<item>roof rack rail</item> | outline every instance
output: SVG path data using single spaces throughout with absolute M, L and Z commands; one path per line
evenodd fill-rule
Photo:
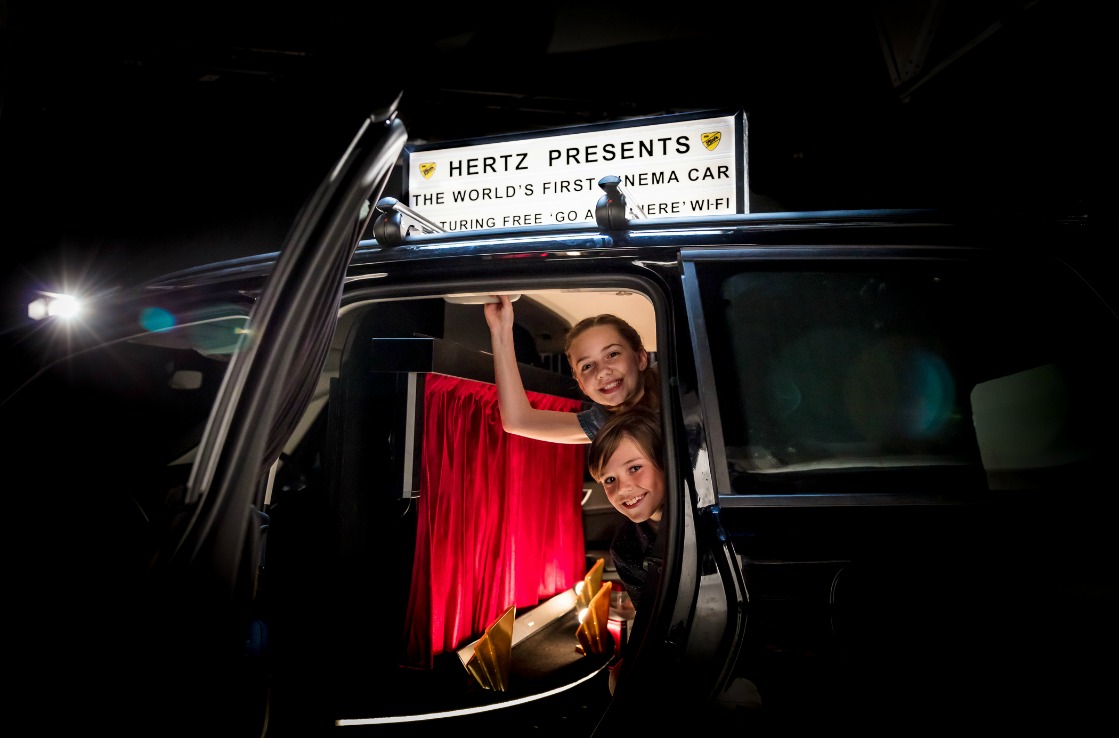
M 445 229 L 393 197 L 385 197 L 376 202 L 375 209 L 380 212 L 373 224 L 374 237 L 382 247 L 401 246 L 408 237 L 420 233 L 446 233 Z M 605 193 L 596 201 L 595 220 L 599 228 L 607 231 L 624 229 L 634 220 L 647 219 L 644 208 L 623 186 L 621 176 L 609 175 L 599 179 L 598 185 Z
M 605 230 L 618 230 L 627 226 L 630 220 L 646 218 L 643 207 L 628 193 L 621 183 L 621 177 L 614 175 L 608 175 L 599 180 L 598 185 L 606 193 L 598 199 L 595 211 L 595 219 L 599 227 Z
M 381 213 L 374 222 L 373 230 L 378 243 L 384 246 L 398 246 L 404 243 L 405 239 L 417 231 L 425 233 L 444 233 L 445 229 L 393 197 L 383 197 L 377 203 L 375 208 Z

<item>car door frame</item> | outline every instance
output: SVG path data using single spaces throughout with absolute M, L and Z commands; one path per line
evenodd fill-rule
M 254 735 L 267 723 L 267 705 L 253 699 L 260 685 L 244 680 L 245 634 L 254 626 L 247 612 L 255 591 L 257 531 L 252 515 L 263 508 L 269 474 L 283 444 L 276 437 L 290 420 L 303 414 L 325 360 L 337 320 L 345 273 L 368 220 L 362 206 L 382 193 L 405 142 L 406 132 L 396 113 L 397 101 L 367 117 L 340 159 L 299 213 L 250 315 L 249 326 L 223 380 L 201 440 L 184 496 L 184 512 L 172 533 L 153 559 L 148 578 L 170 627 L 192 643 L 178 651 L 194 663 L 168 664 L 168 669 L 184 676 L 175 682 L 192 706 L 191 724 L 257 723 Z M 228 707 L 237 706 L 244 713 L 231 718 Z M 208 674 L 207 684 L 194 677 Z

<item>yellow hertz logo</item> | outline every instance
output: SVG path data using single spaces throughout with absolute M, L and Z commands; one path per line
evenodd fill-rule
M 720 144 L 722 135 L 721 132 L 701 133 L 701 142 L 707 149 L 712 151 Z
M 426 179 L 430 179 L 435 170 L 436 165 L 433 161 L 428 163 L 421 163 L 419 166 L 419 170 L 422 176 Z

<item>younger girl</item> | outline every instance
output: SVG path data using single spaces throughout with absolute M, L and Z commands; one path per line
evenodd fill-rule
M 498 302 L 486 303 L 484 310 L 490 332 L 502 426 L 506 432 L 535 439 L 563 443 L 589 443 L 608 418 L 617 413 L 639 405 L 657 410 L 658 389 L 655 368 L 650 367 L 648 354 L 638 333 L 629 323 L 613 315 L 604 314 L 582 320 L 568 331 L 565 344 L 565 354 L 580 389 L 594 404 L 589 409 L 576 413 L 532 408 L 522 383 L 514 349 L 512 302 L 507 295 L 499 295 Z

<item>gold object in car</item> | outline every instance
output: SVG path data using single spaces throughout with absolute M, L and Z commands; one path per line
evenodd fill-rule
M 474 654 L 465 665 L 466 669 L 484 689 L 503 692 L 507 690 L 511 661 L 512 638 L 515 615 L 515 606 L 511 606 L 494 623 L 487 628 L 484 634 L 474 646 Z

